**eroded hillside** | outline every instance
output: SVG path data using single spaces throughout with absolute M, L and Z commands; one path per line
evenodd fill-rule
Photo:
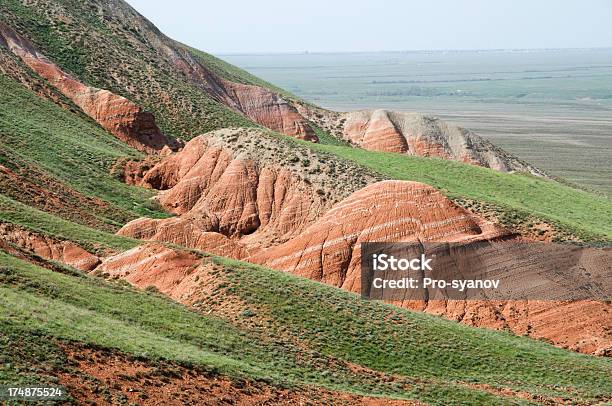
M 57 65 L 60 72 L 65 72 L 86 86 L 107 90 L 113 94 L 125 97 L 155 115 L 164 133 L 175 137 L 188 139 L 203 131 L 235 125 L 260 125 L 285 134 L 313 141 L 317 139 L 311 127 L 292 105 L 267 86 L 252 83 L 248 74 L 237 75 L 227 71 L 223 64 L 213 59 L 210 65 L 202 58 L 210 58 L 168 38 L 127 4 L 120 1 L 61 2 L 41 1 L 25 5 L 18 1 L 10 0 L 3 6 L 1 17 L 6 27 L 17 31 Z M 18 46 L 18 41 L 12 41 L 11 49 L 18 51 L 23 58 L 28 46 Z M 50 75 L 49 69 L 29 52 L 31 64 L 36 63 Z M 75 50 L 68 56 L 66 50 L 72 48 L 74 43 Z M 63 90 L 70 88 L 59 83 Z
M 471 133 L 426 116 L 383 111 L 342 113 L 325 111 L 220 60 L 168 38 L 123 1 L 5 0 L 0 5 L 0 314 L 0 383 L 60 383 L 69 389 L 73 402 L 160 404 L 171 391 L 181 391 L 180 402 L 208 402 L 222 398 L 229 403 L 324 404 L 595 404 L 610 401 L 610 303 L 599 301 L 556 302 L 548 301 L 439 301 L 383 303 L 359 299 L 361 242 L 373 241 L 442 241 L 459 243 L 528 240 L 610 244 L 612 208 L 608 200 L 548 179 L 538 171 Z

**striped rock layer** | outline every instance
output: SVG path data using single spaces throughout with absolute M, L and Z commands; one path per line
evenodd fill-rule
M 237 83 L 226 80 L 219 80 L 223 90 L 219 97 L 222 102 L 237 111 L 243 114 L 255 122 L 265 127 L 277 132 L 300 139 L 314 142 L 318 142 L 318 138 L 314 131 L 305 118 L 301 116 L 297 110 L 279 95 L 267 89 L 257 86 Z
M 381 110 L 346 113 L 344 117 L 343 137 L 366 149 L 386 152 L 403 153 L 418 156 L 448 159 L 490 168 L 504 172 L 515 171 L 529 172 L 538 175 L 544 175 L 541 171 L 507 153 L 471 131 L 451 125 L 439 119 L 415 113 L 397 112 Z
M 100 259 L 96 256 L 88 252 L 73 242 L 57 240 L 48 236 L 32 232 L 7 223 L 0 223 L 0 242 L 7 243 L 13 246 L 31 253 L 45 259 L 61 262 L 83 271 L 91 271 L 100 263 Z
M 260 264 L 356 292 L 360 290 L 360 243 L 368 241 L 430 241 L 467 242 L 508 238 L 504 231 L 457 206 L 432 187 L 417 182 L 395 181 L 377 182 L 358 190 L 330 207 L 318 198 L 311 185 L 302 183 L 286 168 L 260 165 L 254 161 L 237 159 L 230 151 L 209 144 L 205 137 L 198 137 L 188 143 L 180 153 L 167 157 L 144 175 L 143 185 L 162 190 L 159 203 L 179 216 L 168 219 L 139 219 L 129 223 L 120 230 L 119 234 L 149 240 L 174 243 Z M 556 345 L 587 353 L 606 355 L 610 352 L 612 341 L 608 332 L 610 304 L 585 301 L 570 303 L 526 301 L 436 301 L 404 301 L 396 305 L 439 315 L 471 326 L 510 330 L 516 333 L 549 340 Z M 201 285 L 205 280 L 206 270 L 195 271 L 198 262 L 195 256 L 152 244 L 147 244 L 106 260 L 98 271 L 125 278 L 134 285 L 143 287 L 153 285 L 175 299 L 190 303 L 207 293 Z M 559 328 L 563 323 L 571 323 L 574 329 Z
M 500 237 L 503 232 L 454 204 L 433 187 L 418 182 L 398 181 L 383 181 L 368 186 L 354 193 L 334 207 L 297 237 L 285 243 L 257 254 L 248 260 L 356 292 L 360 290 L 360 243 L 369 242 L 435 241 L 458 242 Z
M 297 235 L 332 205 L 315 192 L 312 184 L 296 177 L 286 168 L 276 165 L 258 164 L 255 160 L 235 158 L 232 151 L 213 145 L 204 137 L 197 137 L 187 143 L 181 152 L 168 157 L 145 174 L 140 184 L 163 191 L 158 195 L 158 202 L 167 210 L 181 216 L 168 219 L 157 219 L 141 218 L 128 223 L 119 230 L 119 234 L 143 239 L 170 242 L 240 259 L 249 251 L 287 240 Z

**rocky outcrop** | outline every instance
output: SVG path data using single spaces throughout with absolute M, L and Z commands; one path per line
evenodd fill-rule
M 115 94 L 107 90 L 87 86 L 66 73 L 36 50 L 31 43 L 4 24 L 0 22 L 0 45 L 6 46 L 33 70 L 75 103 L 86 114 L 119 139 L 131 146 L 145 152 L 155 152 L 175 150 L 179 147 L 179 143 L 161 133 L 155 122 L 153 114 L 147 112 L 124 97 Z
M 583 353 L 604 356 L 612 356 L 612 336 L 609 329 L 612 304 L 608 302 L 583 300 L 567 302 L 535 300 L 515 301 L 439 301 L 403 303 L 402 306 L 437 315 L 472 326 L 511 331 L 516 334 L 547 341 L 556 346 Z
M 360 291 L 360 243 L 370 241 L 422 241 L 468 242 L 514 238 L 505 231 L 454 204 L 432 187 L 415 182 L 371 180 L 369 185 L 356 188 L 352 193 L 335 195 L 330 201 L 315 200 L 321 196 L 313 191 L 313 187 L 321 187 L 322 183 L 298 181 L 298 169 L 269 165 L 275 161 L 265 156 L 266 145 L 254 147 L 262 157 L 262 162 L 249 155 L 251 134 L 243 132 L 234 142 L 242 147 L 234 151 L 225 137 L 236 137 L 240 132 L 228 130 L 191 140 L 180 153 L 165 158 L 143 175 L 142 185 L 161 189 L 159 200 L 163 206 L 180 216 L 172 219 L 139 219 L 129 223 L 120 230 L 119 234 L 147 240 L 169 242 L 259 264 L 319 281 L 354 292 Z M 582 301 L 571 303 L 525 301 L 521 302 L 432 300 L 428 301 L 404 301 L 395 305 L 442 316 L 471 326 L 507 330 L 520 334 L 551 341 L 555 345 L 587 353 L 607 354 L 612 343 L 607 329 L 608 303 Z M 197 301 L 199 281 L 206 280 L 207 271 L 194 264 L 196 256 L 189 254 L 189 260 L 147 244 L 106 262 L 98 270 L 113 276 L 123 277 L 137 286 L 154 285 L 163 292 L 178 300 Z M 569 313 L 576 328 L 571 331 L 559 327 Z M 138 271 L 142 265 L 147 271 Z
M 366 183 L 351 182 L 346 176 L 358 167 L 331 173 L 305 170 L 301 162 L 308 159 L 310 167 L 324 163 L 300 150 L 284 151 L 278 138 L 270 138 L 270 145 L 263 134 L 236 129 L 216 131 L 194 139 L 179 153 L 166 157 L 143 174 L 140 185 L 161 190 L 158 197 L 161 205 L 179 216 L 171 219 L 139 219 L 126 224 L 118 233 L 140 239 L 173 243 L 259 264 L 312 279 L 355 292 L 360 290 L 360 243 L 366 241 L 423 241 L 467 242 L 512 238 L 507 232 L 456 205 L 430 186 L 414 182 L 367 179 Z M 605 307 L 602 303 L 562 304 L 551 302 L 420 301 L 395 303 L 400 306 L 435 314 L 473 326 L 510 330 L 516 333 L 549 340 L 556 345 L 590 353 L 605 353 L 610 344 L 605 321 Z M 172 254 L 168 257 L 143 248 L 131 250 L 120 263 L 145 264 L 151 275 L 159 275 L 156 282 L 143 276 L 117 274 L 119 262 L 110 262 L 99 269 L 112 275 L 118 275 L 139 286 L 154 285 L 177 300 L 195 294 L 194 274 L 187 274 L 182 264 L 175 270 L 169 264 L 176 260 Z M 570 334 L 557 327 L 563 313 L 575 315 L 576 332 Z M 331 182 L 340 179 L 340 185 Z M 204 275 L 197 273 L 199 281 Z
M 378 151 L 402 153 L 425 157 L 434 157 L 459 161 L 489 168 L 504 172 L 516 171 L 527 172 L 537 175 L 544 175 L 541 171 L 511 155 L 469 130 L 454 126 L 436 118 L 414 113 L 395 112 L 384 110 L 348 112 L 340 119 L 344 121 L 342 136 L 351 142 L 366 149 Z
M 336 275 L 350 273 L 349 263 L 360 240 L 400 241 L 404 238 L 445 239 L 485 238 L 503 233 L 489 224 L 453 204 L 434 188 L 413 182 L 389 181 L 375 183 L 362 189 L 359 184 L 345 191 L 337 190 L 330 194 L 322 188 L 334 188 L 329 176 L 304 178 L 292 168 L 282 167 L 265 159 L 261 161 L 234 151 L 212 134 L 192 139 L 182 151 L 161 161 L 144 175 L 141 185 L 161 190 L 157 198 L 162 207 L 180 216 L 169 219 L 138 219 L 128 223 L 119 231 L 120 235 L 142 239 L 175 243 L 237 258 L 249 258 L 272 267 L 310 277 L 315 273 L 335 275 L 317 279 L 340 286 L 345 283 Z M 332 252 L 328 240 L 337 242 L 343 253 Z M 293 251 L 312 253 L 300 256 L 298 263 L 293 264 Z M 269 257 L 258 257 L 256 253 L 263 248 Z M 331 268 L 319 261 L 328 255 Z M 360 261 L 355 254 L 352 268 Z M 326 246 L 325 254 L 316 249 Z M 309 247 L 302 247 L 304 242 L 309 242 Z M 301 274 L 297 269 L 307 269 Z M 246 149 L 242 142 L 236 141 Z
M 356 292 L 360 290 L 360 243 L 369 241 L 386 242 L 413 241 L 468 241 L 499 237 L 505 234 L 502 230 L 478 218 L 452 203 L 433 187 L 416 182 L 398 181 L 384 181 L 369 186 L 354 193 L 349 197 L 336 205 L 317 221 L 292 240 L 254 255 L 247 260 Z
M 202 265 L 199 257 L 195 254 L 166 247 L 160 244 L 149 243 L 141 245 L 125 252 L 106 259 L 101 265 L 96 268 L 96 273 L 111 278 L 121 278 L 126 280 L 131 284 L 143 288 L 150 286 L 154 286 L 161 292 L 177 300 L 185 302 L 187 298 L 193 294 L 197 285 L 197 268 Z
M 389 152 L 404 153 L 409 150 L 406 138 L 397 130 L 384 110 L 376 110 L 369 118 L 361 117 L 362 119 L 353 118 L 347 122 L 344 132 L 349 139 L 365 149 Z M 447 158 L 444 154 L 442 157 Z
M 224 89 L 221 99 L 225 104 L 242 113 L 257 123 L 272 130 L 286 135 L 305 140 L 314 142 L 318 142 L 318 138 L 309 124 L 298 112 L 294 107 L 277 94 L 262 87 L 231 82 L 226 80 L 219 81 Z
M 214 99 L 262 126 L 282 134 L 309 141 L 318 142 L 318 138 L 309 123 L 298 111 L 295 107 L 276 92 L 260 86 L 232 81 L 221 77 L 204 64 L 185 47 L 165 37 L 152 37 L 148 39 L 172 62 L 173 66 L 197 86 Z
M 145 173 L 139 185 L 161 190 L 157 197 L 161 206 L 181 217 L 161 220 L 140 219 L 127 223 L 118 234 L 144 239 L 176 243 L 240 259 L 249 252 L 283 242 L 297 235 L 339 201 L 357 189 L 377 179 L 364 175 L 353 181 L 351 172 L 359 168 L 339 168 L 334 161 L 325 161 L 307 148 L 303 150 L 257 130 L 228 129 L 216 131 L 193 139 L 187 143 L 181 152 L 165 158 Z
M 246 260 L 359 293 L 361 286 L 361 242 L 417 242 L 437 241 L 466 243 L 475 241 L 503 239 L 510 237 L 502 230 L 454 205 L 432 187 L 415 182 L 387 181 L 374 184 L 355 193 L 334 207 L 297 237 L 285 243 L 251 255 Z M 515 333 L 549 341 L 555 345 L 584 353 L 609 355 L 612 350 L 612 337 L 609 332 L 609 318 L 612 311 L 612 303 L 582 300 L 570 302 L 536 300 L 514 301 L 444 300 L 392 302 L 398 306 L 431 313 L 472 326 L 511 331 Z
M 219 232 L 218 225 L 214 223 L 215 219 L 204 214 L 195 213 L 191 216 L 187 215 L 170 219 L 155 219 L 143 218 L 132 221 L 119 230 L 118 234 L 144 240 L 157 241 L 178 244 L 183 246 L 234 258 L 244 258 L 246 248 L 240 240 L 240 236 L 229 237 Z
M 204 137 L 198 137 L 188 143 L 182 152 L 165 160 L 147 173 L 143 179 L 142 184 L 164 190 L 157 197 L 163 208 L 182 216 L 165 220 L 140 219 L 127 223 L 118 234 L 144 239 L 170 242 L 238 258 L 242 258 L 246 246 L 264 246 L 277 239 L 286 239 L 298 233 L 306 225 L 315 219 L 328 203 L 315 193 L 312 186 L 292 176 L 289 170 L 271 165 L 265 166 L 249 159 L 237 159 L 233 157 L 232 151 L 211 145 Z
M 92 270 L 100 263 L 100 259 L 94 255 L 86 251 L 74 243 L 67 241 L 60 241 L 47 236 L 34 233 L 17 227 L 7 223 L 0 223 L 0 240 L 16 246 L 21 249 L 35 254 L 45 259 L 56 261 L 69 265 L 79 270 L 88 271 Z

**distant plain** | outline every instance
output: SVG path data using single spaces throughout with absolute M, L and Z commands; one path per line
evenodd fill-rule
M 333 54 L 304 53 L 300 54 L 280 54 L 220 55 L 223 59 L 320 106 L 341 111 L 381 108 L 406 111 L 416 111 L 434 115 L 475 131 L 500 146 L 554 175 L 591 190 L 610 196 L 612 192 L 612 49 L 486 51 L 386 52 L 375 53 Z

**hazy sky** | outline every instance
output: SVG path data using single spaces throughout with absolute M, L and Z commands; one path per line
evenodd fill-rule
M 307 50 L 313 52 L 439 49 L 555 48 L 560 47 L 612 47 L 612 0 L 352 0 L 148 0 L 128 0 L 129 3 L 171 37 L 200 49 L 214 53 L 299 52 Z

